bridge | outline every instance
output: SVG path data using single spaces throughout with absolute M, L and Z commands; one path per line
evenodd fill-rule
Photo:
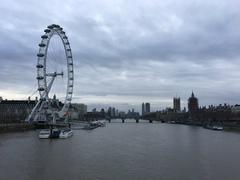
M 119 121 L 123 123 L 129 122 L 133 123 L 132 122 L 140 123 L 138 122 L 147 122 L 151 123 L 154 121 L 152 120 L 143 119 L 137 118 L 107 118 L 107 121 L 110 123 L 115 122 L 113 123 L 118 122 L 119 122 Z
M 146 122 L 147 121 L 150 123 L 152 123 L 154 119 L 150 118 L 145 118 L 145 116 L 129 117 L 125 116 L 123 117 L 117 116 L 119 117 L 111 117 L 105 114 L 106 113 L 98 112 L 87 112 L 84 116 L 84 120 L 87 121 L 93 121 L 100 120 L 104 120 L 104 119 L 108 121 L 109 123 L 118 121 L 119 123 L 119 119 L 122 123 L 129 122 L 130 119 L 132 123 L 134 120 L 137 123 L 139 123 L 141 119 L 141 122 L 144 121 Z

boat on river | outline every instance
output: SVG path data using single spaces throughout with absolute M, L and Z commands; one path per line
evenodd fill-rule
M 39 136 L 40 139 L 52 139 L 56 138 L 65 139 L 70 137 L 73 136 L 73 132 L 70 128 L 66 129 L 57 129 L 53 128 L 55 129 L 44 129 L 40 131 Z
M 83 127 L 83 129 L 88 130 L 90 130 L 95 129 L 99 127 L 99 126 L 100 125 L 96 124 L 89 123 L 87 124 Z
M 105 120 L 102 120 L 98 121 L 99 126 L 101 127 L 105 127 L 106 125 L 106 121 Z
M 210 125 L 208 124 L 204 126 L 204 128 L 213 130 L 217 131 L 221 131 L 224 130 L 223 126 L 219 125 Z
M 216 125 L 211 128 L 214 130 L 220 131 L 224 130 L 223 126 L 219 126 L 217 125 L 216 127 Z
M 70 137 L 73 136 L 73 132 L 72 129 L 68 128 L 69 129 L 62 129 L 59 135 L 59 138 L 65 139 Z
M 40 139 L 48 139 L 50 136 L 50 129 L 44 129 L 40 131 L 39 136 Z
M 105 123 L 102 121 L 93 121 L 88 123 L 82 128 L 86 130 L 91 130 L 96 128 L 105 126 Z

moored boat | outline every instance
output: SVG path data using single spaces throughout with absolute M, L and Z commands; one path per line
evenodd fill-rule
M 98 122 L 96 121 L 92 121 L 94 122 L 91 122 L 87 124 L 82 128 L 86 130 L 91 130 L 96 128 L 100 126 Z
M 39 136 L 40 139 L 48 139 L 50 136 L 50 129 L 44 129 L 40 131 Z
M 220 125 L 212 125 L 206 124 L 208 125 L 203 126 L 204 128 L 213 130 L 220 131 L 224 130 L 224 127 Z
M 49 138 L 59 138 L 59 136 L 61 132 L 61 130 L 57 129 L 52 129 L 52 133 L 50 128 L 50 134 Z
M 59 138 L 65 139 L 70 137 L 73 136 L 73 131 L 70 129 L 62 129 L 59 135 Z
M 40 131 L 39 136 L 40 139 L 46 139 L 53 138 L 51 139 L 57 138 L 61 138 L 63 139 L 68 138 L 72 136 L 73 136 L 73 131 L 70 129 L 44 129 Z
M 213 126 L 212 129 L 215 130 L 220 131 L 224 130 L 223 126 Z
M 102 121 L 98 121 L 99 126 L 104 127 L 106 126 L 106 121 L 104 120 L 100 120 Z

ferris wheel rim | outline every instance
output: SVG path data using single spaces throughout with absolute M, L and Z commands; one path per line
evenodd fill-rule
M 40 95 L 40 99 L 49 100 L 48 94 L 49 94 L 47 82 L 47 74 L 46 72 L 48 49 L 50 42 L 51 38 L 55 35 L 59 36 L 63 44 L 66 58 L 67 66 L 67 86 L 66 95 L 64 101 L 64 105 L 61 110 L 65 114 L 68 109 L 72 99 L 73 89 L 74 72 L 73 69 L 73 61 L 71 47 L 65 32 L 64 33 L 63 28 L 58 25 L 54 24 L 53 24 L 51 25 L 50 25 L 44 30 L 45 34 L 41 36 L 41 41 L 39 45 L 39 50 L 37 56 L 38 58 L 36 68 L 37 68 L 37 72 L 38 90 Z

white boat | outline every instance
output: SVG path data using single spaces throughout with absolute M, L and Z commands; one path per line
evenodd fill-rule
M 213 130 L 220 131 L 224 130 L 224 127 L 220 125 L 208 125 L 210 124 L 206 125 L 205 124 L 204 128 Z
M 223 126 L 213 126 L 213 128 L 211 129 L 220 131 L 224 130 Z
M 59 135 L 59 138 L 66 139 L 64 138 L 69 138 L 69 137 L 73 136 L 73 131 L 70 129 L 62 129 Z
M 96 121 L 92 121 L 94 122 L 91 122 L 87 124 L 82 128 L 86 130 L 91 130 L 99 127 L 100 126 L 98 122 Z
M 64 139 L 73 136 L 73 131 L 70 129 L 52 129 L 52 133 L 51 135 L 51 130 L 49 129 L 44 129 L 40 131 L 39 136 L 40 139 L 58 138 Z
M 39 136 L 40 139 L 48 139 L 50 136 L 50 129 L 44 129 L 40 131 Z
M 98 121 L 98 123 L 101 127 L 105 127 L 106 125 L 106 121 L 104 120 L 100 120 L 102 121 Z

